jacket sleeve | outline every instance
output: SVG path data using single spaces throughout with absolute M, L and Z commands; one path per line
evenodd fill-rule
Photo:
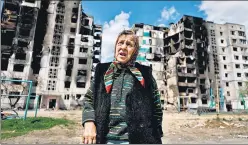
M 153 101 L 154 108 L 153 106 L 154 110 L 153 111 L 153 116 L 157 124 L 156 124 L 158 128 L 161 135 L 161 136 L 163 135 L 162 126 L 162 122 L 163 114 L 161 105 L 160 94 L 158 90 L 157 84 L 153 76 L 152 79 L 152 85 L 153 99 L 154 103 Z
M 84 127 L 84 123 L 88 121 L 95 121 L 95 111 L 93 105 L 93 98 L 94 82 L 92 79 L 90 87 L 87 91 L 87 92 L 84 97 L 83 102 L 82 117 L 82 124 Z

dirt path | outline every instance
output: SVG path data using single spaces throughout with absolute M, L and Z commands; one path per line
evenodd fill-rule
M 225 121 L 217 122 L 212 119 L 216 116 L 210 115 L 206 115 L 200 116 L 183 113 L 177 114 L 179 113 L 164 112 L 163 127 L 164 135 L 163 140 L 163 144 L 174 143 L 226 143 L 233 143 L 244 144 L 248 142 L 248 115 L 221 115 L 220 118 L 225 118 Z M 74 124 L 67 127 L 61 126 L 57 126 L 47 130 L 30 132 L 29 134 L 5 140 L 2 140 L 2 143 L 14 144 L 18 143 L 25 144 L 64 144 L 80 144 L 81 142 L 82 127 L 81 126 L 81 111 L 39 111 L 38 116 L 50 117 L 63 118 L 72 120 L 76 122 L 75 126 Z M 34 111 L 29 111 L 27 116 L 34 116 Z M 240 121 L 240 118 L 244 120 L 246 121 Z M 19 114 L 23 114 L 23 112 L 19 112 Z

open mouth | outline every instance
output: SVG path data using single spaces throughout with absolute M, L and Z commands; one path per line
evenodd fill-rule
M 125 54 L 127 53 L 121 52 L 118 54 L 124 57 L 128 54 Z

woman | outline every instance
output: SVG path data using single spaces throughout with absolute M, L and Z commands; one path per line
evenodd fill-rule
M 138 38 L 132 30 L 123 30 L 118 37 L 115 46 L 115 60 L 111 63 L 99 63 L 96 67 L 95 76 L 91 83 L 91 85 L 84 98 L 84 104 L 82 118 L 82 125 L 84 126 L 83 143 L 88 144 L 96 143 L 103 144 L 107 143 L 110 144 L 134 144 L 149 143 L 161 144 L 162 130 L 161 124 L 162 120 L 162 112 L 160 98 L 157 88 L 157 84 L 152 75 L 152 71 L 150 67 L 145 66 L 135 63 L 139 48 L 139 43 Z

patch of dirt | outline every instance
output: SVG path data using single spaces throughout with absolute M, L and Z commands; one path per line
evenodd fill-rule
M 248 115 L 220 115 L 220 120 L 216 120 L 216 115 L 201 115 L 201 116 L 189 114 L 184 112 L 180 113 L 165 111 L 163 118 L 163 129 L 164 135 L 162 139 L 163 144 L 171 144 L 178 143 L 176 144 L 195 143 L 233 143 L 247 143 L 248 139 L 244 137 L 248 135 Z M 82 110 L 74 110 L 72 111 L 39 111 L 37 116 L 49 117 L 62 118 L 71 120 L 76 123 L 68 126 L 56 126 L 50 129 L 46 130 L 34 131 L 22 136 L 20 136 L 5 140 L 2 140 L 2 143 L 13 144 L 19 143 L 24 144 L 81 144 L 82 134 L 82 128 L 81 124 Z M 29 111 L 27 116 L 34 116 L 34 111 Z M 17 112 L 20 114 L 24 114 L 24 112 Z

